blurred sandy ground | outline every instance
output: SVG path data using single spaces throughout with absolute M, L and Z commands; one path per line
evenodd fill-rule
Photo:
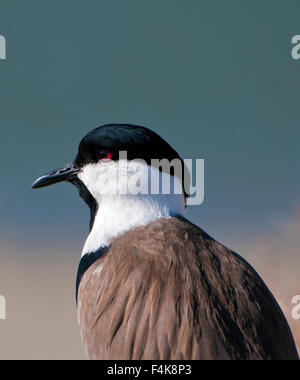
M 26 261 L 26 252 L 23 252 L 22 261 L 11 253 L 12 259 L 4 264 L 1 259 L 0 272 L 0 294 L 5 296 L 7 304 L 7 319 L 0 322 L 0 359 L 87 359 L 81 341 L 77 322 L 74 287 L 77 264 L 72 256 L 68 259 L 66 252 L 62 252 L 61 258 L 50 259 L 54 254 L 49 250 L 40 257 Z
M 34 255 L 35 259 L 26 252 L 15 253 L 20 247 L 16 247 L 15 251 L 9 252 L 5 249 L 5 258 L 9 257 L 9 261 L 1 259 L 0 272 L 0 293 L 7 298 L 7 321 L 0 321 L 0 359 L 86 359 L 81 342 L 76 316 L 74 288 L 77 266 L 79 258 L 74 259 L 74 254 L 67 255 L 67 249 L 58 257 L 50 249 L 40 255 Z M 281 226 L 268 236 L 258 237 L 256 241 L 239 247 L 238 252 L 250 262 L 264 279 L 281 305 L 289 322 L 300 350 L 300 320 L 296 321 L 292 319 L 291 314 L 292 307 L 291 300 L 294 295 L 300 294 L 300 282 L 299 278 L 300 264 L 299 248 L 300 244 L 300 209 L 291 220 L 287 221 Z
M 292 218 L 286 221 L 283 225 L 279 226 L 268 236 L 261 236 L 254 242 L 245 246 L 241 253 L 255 268 L 262 277 L 273 293 L 283 310 L 292 330 L 292 331 L 300 354 L 300 319 L 296 320 L 292 318 L 292 309 L 295 305 L 292 304 L 292 298 L 296 295 L 300 295 L 300 206 Z

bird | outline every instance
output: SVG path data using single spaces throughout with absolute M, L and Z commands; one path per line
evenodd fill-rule
M 82 340 L 90 360 L 299 360 L 292 333 L 285 317 L 275 298 L 256 271 L 244 258 L 215 240 L 203 230 L 185 217 L 186 201 L 189 195 L 185 187 L 185 180 L 175 173 L 168 173 L 150 165 L 153 159 L 180 160 L 184 168 L 184 161 L 170 144 L 149 128 L 128 124 L 107 124 L 91 131 L 81 140 L 75 160 L 70 164 L 39 177 L 32 185 L 33 190 L 61 182 L 68 182 L 74 185 L 90 210 L 89 234 L 83 248 L 77 274 L 76 287 L 77 312 Z M 158 193 L 122 192 L 120 187 L 125 180 L 131 180 L 136 176 L 145 179 L 154 173 L 159 173 L 158 179 L 167 178 L 181 190 L 164 194 L 160 189 Z M 119 159 L 121 152 L 126 152 L 126 158 Z

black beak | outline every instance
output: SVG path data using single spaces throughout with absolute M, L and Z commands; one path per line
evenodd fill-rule
M 33 183 L 32 188 L 33 189 L 41 188 L 65 181 L 69 181 L 77 177 L 77 175 L 80 170 L 73 165 L 75 164 L 69 164 L 64 167 L 63 168 L 52 171 L 40 177 Z

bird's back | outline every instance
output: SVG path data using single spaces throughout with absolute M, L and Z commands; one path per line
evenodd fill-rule
M 298 359 L 295 344 L 286 320 L 276 301 L 259 276 L 248 263 L 236 254 L 215 241 L 202 230 L 183 219 L 172 218 L 159 220 L 145 227 L 140 227 L 123 235 L 114 241 L 104 255 L 94 262 L 82 276 L 78 291 L 78 313 L 82 336 L 90 359 L 282 359 Z

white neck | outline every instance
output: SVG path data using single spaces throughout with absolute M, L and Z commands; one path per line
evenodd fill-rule
M 138 227 L 148 225 L 159 219 L 183 215 L 184 211 L 184 197 L 183 193 L 177 194 L 148 194 L 144 195 L 140 194 L 135 195 L 129 194 L 120 194 L 116 193 L 110 194 L 98 190 L 104 184 L 111 189 L 113 182 L 107 182 L 107 178 L 108 170 L 111 174 L 110 166 L 105 164 L 92 164 L 83 169 L 78 176 L 85 184 L 99 205 L 92 229 L 85 243 L 82 254 L 83 256 L 88 253 L 95 252 L 102 247 L 108 246 L 113 240 L 127 232 Z M 149 167 L 139 166 L 138 170 L 148 176 L 153 169 Z M 172 177 L 173 183 L 177 181 Z M 135 171 L 137 167 L 135 164 Z
M 183 211 L 177 207 L 174 198 L 170 200 L 165 198 L 172 196 L 167 196 L 163 197 L 147 195 L 148 196 L 115 197 L 107 198 L 102 202 L 96 215 L 93 227 L 85 243 L 83 250 L 83 255 L 91 252 L 95 252 L 100 248 L 108 245 L 116 238 L 127 232 L 140 226 L 145 226 L 161 218 L 169 218 L 175 216 L 182 215 Z

